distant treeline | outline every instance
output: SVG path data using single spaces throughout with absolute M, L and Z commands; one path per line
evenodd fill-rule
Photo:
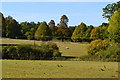
M 41 40 L 45 41 L 55 39 L 55 38 L 59 40 L 68 40 L 76 42 L 89 42 L 93 40 L 100 39 L 108 39 L 110 31 L 108 28 L 109 24 L 110 23 L 103 23 L 100 25 L 96 27 L 95 27 L 92 25 L 89 26 L 82 22 L 80 25 L 76 26 L 68 26 L 69 19 L 68 18 L 66 15 L 61 16 L 60 21 L 57 25 L 54 20 L 50 20 L 50 22 L 49 23 L 43 22 L 37 22 L 39 23 L 31 22 L 22 22 L 20 23 L 15 20 L 15 19 L 10 16 L 6 17 L 5 18 L 1 12 L 0 15 L 0 16 L 2 20 L 0 20 L 1 22 L 0 26 L 2 27 L 2 37 L 9 38 L 24 39 L 33 40 L 31 39 Z M 108 18 L 109 22 L 113 14 L 117 11 L 119 12 L 118 10 L 120 7 L 120 1 L 118 1 L 118 2 L 110 4 L 109 4 L 104 8 L 103 9 L 103 17 Z M 115 21 L 111 21 L 111 23 L 113 22 Z M 115 20 L 114 18 L 113 20 Z
M 45 22 L 37 22 L 39 23 L 31 22 L 25 22 L 19 23 L 14 19 L 10 16 L 4 18 L 3 14 L 1 12 L 2 18 L 2 37 L 8 38 L 23 39 L 33 40 L 33 39 L 46 41 L 49 40 L 55 39 L 55 38 L 59 40 L 68 40 L 76 42 L 88 42 L 92 40 L 99 39 L 104 39 L 108 38 L 108 34 L 107 29 L 109 25 L 108 23 L 104 23 L 101 25 L 97 27 L 91 26 L 93 25 L 88 26 L 84 23 L 82 22 L 80 25 L 76 26 L 69 26 L 69 28 L 67 24 L 68 22 L 68 17 L 65 15 L 61 16 L 60 21 L 60 23 L 56 25 L 55 24 L 54 20 L 51 20 L 48 24 Z

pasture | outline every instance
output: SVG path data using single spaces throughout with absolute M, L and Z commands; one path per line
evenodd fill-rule
M 118 70 L 118 63 L 116 62 L 104 62 L 86 61 L 56 61 L 38 60 L 2 60 L 2 77 L 5 78 L 117 78 L 118 76 L 119 71 Z M 80 57 L 81 56 L 87 55 L 87 51 L 86 48 L 89 44 L 81 43 L 63 42 L 53 42 L 56 43 L 57 44 L 59 48 L 62 53 L 62 57 L 63 56 Z M 2 40 L 2 44 L 33 44 L 34 46 L 34 41 L 32 40 L 28 40 L 4 39 L 0 39 Z M 38 45 L 45 42 L 39 41 L 35 41 L 35 44 Z M 52 42 L 54 41 L 50 41 Z
M 84 61 L 48 61 L 26 60 L 2 60 L 2 77 L 5 78 L 117 78 L 118 76 L 118 63 L 116 62 L 100 62 Z
M 60 52 L 62 52 L 62 56 L 78 57 L 82 56 L 87 55 L 87 51 L 86 48 L 89 44 L 84 43 L 80 43 L 66 42 L 57 42 L 51 41 L 49 42 L 53 42 L 57 44 L 59 48 Z M 22 40 L 16 39 L 18 40 L 14 39 L 2 39 L 2 44 L 30 44 L 34 45 L 34 40 Z M 45 43 L 45 40 L 44 42 L 40 41 L 35 41 L 35 45 L 40 45 L 41 43 Z

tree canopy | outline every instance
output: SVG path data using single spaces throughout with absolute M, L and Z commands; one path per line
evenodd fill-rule
M 109 4 L 104 8 L 103 9 L 103 13 L 104 11 L 103 16 L 105 18 L 106 18 L 110 19 L 114 12 L 118 10 L 119 7 L 120 9 L 120 1 L 118 1 L 118 2 L 110 4 Z
M 10 16 L 9 16 L 5 18 L 6 24 L 6 37 L 12 38 L 16 38 L 20 36 L 21 36 L 21 30 L 20 32 L 21 28 L 18 22 Z
M 67 24 L 69 20 L 67 16 L 66 15 L 62 15 L 60 19 L 59 27 L 64 28 L 68 28 L 68 25 Z
M 110 20 L 108 29 L 107 29 L 109 33 L 109 38 L 110 40 L 115 42 L 120 43 L 120 9 L 119 7 L 118 11 L 115 12 L 112 16 Z
M 50 30 L 46 22 L 42 22 L 38 28 L 35 33 L 35 39 L 40 40 L 48 40 L 52 39 L 51 31 Z
M 76 42 L 81 41 L 84 36 L 85 32 L 87 29 L 87 28 L 86 24 L 82 23 L 76 27 L 72 35 L 71 39 Z
M 2 36 L 2 37 L 6 37 L 6 24 L 5 19 L 2 13 L 0 11 L 0 30 L 2 33 L 1 32 Z

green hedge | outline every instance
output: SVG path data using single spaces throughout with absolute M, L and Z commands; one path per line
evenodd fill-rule
M 61 53 L 60 53 L 58 48 L 56 44 L 54 43 L 47 43 L 45 44 L 41 44 L 41 46 L 26 45 L 12 46 L 7 46 L 2 48 L 2 58 L 5 59 L 10 59 L 25 60 L 41 60 L 52 59 L 54 57 L 60 57 L 61 55 Z

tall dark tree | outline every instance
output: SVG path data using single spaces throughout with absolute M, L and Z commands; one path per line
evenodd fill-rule
M 103 16 L 105 18 L 106 18 L 110 19 L 114 12 L 118 10 L 119 7 L 120 9 L 120 1 L 118 1 L 118 2 L 110 4 L 109 4 L 104 8 L 103 9 L 103 13 L 104 11 Z
M 3 32 L 1 33 L 0 34 L 3 34 L 0 36 L 5 37 L 6 37 L 6 24 L 5 19 L 2 13 L 0 11 L 0 32 Z
M 69 20 L 67 16 L 66 15 L 62 15 L 64 16 L 61 16 L 60 20 L 59 27 L 64 28 L 68 28 L 68 25 L 67 24 Z
M 51 20 L 48 24 L 50 29 L 52 33 L 52 36 L 55 37 L 56 36 L 57 26 L 56 28 L 54 20 Z
M 63 39 L 68 39 L 69 35 L 70 37 L 70 32 L 68 28 L 68 25 L 67 24 L 69 20 L 67 16 L 66 15 L 62 15 L 64 16 L 61 16 L 60 20 L 60 24 L 58 26 L 57 33 L 56 31 L 56 35 L 60 40 L 61 38 L 63 42 L 65 40 Z
M 6 37 L 13 38 L 19 38 L 17 37 L 21 36 L 21 30 L 20 32 L 21 28 L 21 27 L 17 21 L 10 16 L 9 16 L 5 18 L 6 20 Z
M 68 28 L 70 32 L 70 37 L 71 37 L 74 31 L 76 26 L 69 26 Z
M 52 20 L 48 23 L 49 27 L 55 27 L 55 23 L 54 20 Z

